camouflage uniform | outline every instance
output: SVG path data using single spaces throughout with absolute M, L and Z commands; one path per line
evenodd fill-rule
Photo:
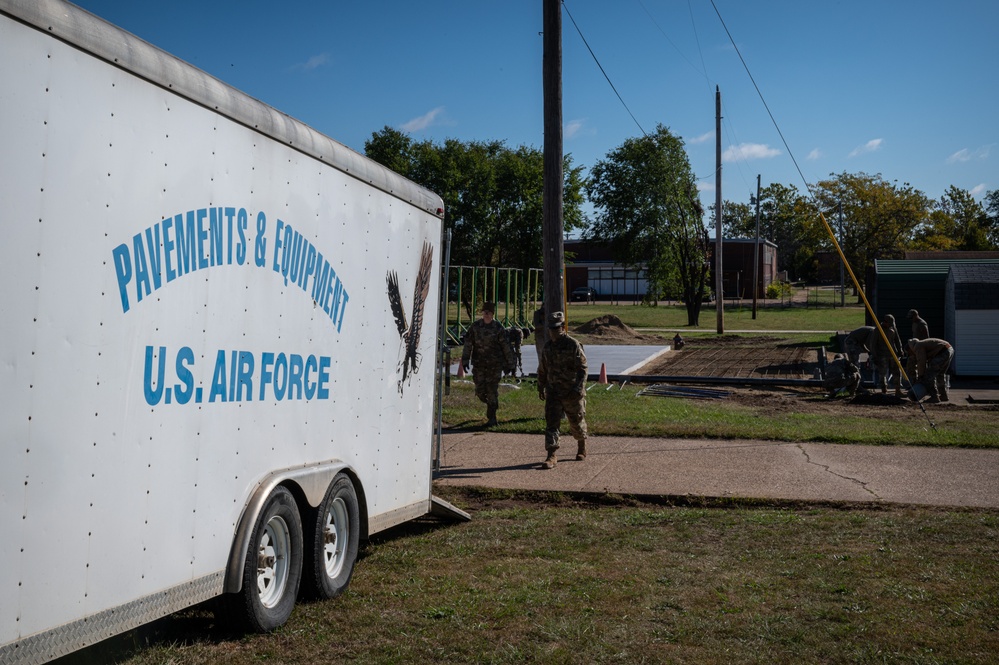
M 935 338 L 929 338 L 921 340 L 913 338 L 908 341 L 909 353 L 906 370 L 911 382 L 919 381 L 926 386 L 931 402 L 949 401 L 946 383 L 946 375 L 954 355 L 954 349 L 947 341 Z
M 901 373 L 895 365 L 889 348 L 885 346 L 884 341 L 876 329 L 872 335 L 870 347 L 870 356 L 877 373 L 879 386 L 883 394 L 887 392 L 887 374 L 892 373 L 892 381 L 896 396 L 901 396 Z M 895 325 L 894 316 L 888 314 L 880 324 L 890 345 L 899 358 L 902 354 L 902 344 Z
M 545 344 L 538 366 L 538 377 L 539 397 L 545 401 L 545 417 L 546 421 L 545 446 L 548 456 L 542 467 L 549 468 L 554 467 L 559 446 L 560 426 L 563 413 L 569 422 L 570 431 L 578 444 L 576 460 L 585 460 L 586 452 L 587 426 L 585 420 L 587 361 L 582 345 L 564 332 L 564 317 L 561 311 L 550 316 L 548 328 L 559 330 L 558 336 Z
M 859 359 L 862 352 L 870 352 L 870 347 L 872 334 L 877 335 L 876 329 L 872 326 L 864 326 L 854 330 L 847 335 L 844 342 L 846 354 L 851 363 L 859 366 Z
M 515 360 L 505 329 L 498 321 L 494 320 L 487 324 L 482 318 L 474 322 L 466 333 L 461 362 L 467 371 L 470 361 L 474 369 L 473 375 L 476 397 L 487 405 L 487 426 L 496 425 L 496 412 L 498 408 L 498 385 L 504 371 L 513 371 Z
M 524 332 L 519 326 L 513 326 L 507 330 L 508 339 L 515 358 L 515 369 L 512 373 L 516 375 L 518 369 L 522 375 L 522 354 L 521 350 L 524 337 Z
M 917 310 L 912 309 L 908 312 L 907 317 L 911 322 L 912 337 L 918 340 L 929 339 L 928 326 L 927 322 L 920 317 Z
M 828 390 L 830 398 L 834 397 L 840 389 L 846 388 L 851 393 L 856 391 L 859 387 L 861 378 L 859 370 L 849 359 L 840 354 L 836 354 L 833 361 L 827 365 L 824 375 L 823 382 L 824 389 Z

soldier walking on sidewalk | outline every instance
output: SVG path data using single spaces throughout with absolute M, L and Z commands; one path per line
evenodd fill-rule
M 559 447 L 560 426 L 563 415 L 567 418 L 571 433 L 578 443 L 576 460 L 581 461 L 586 457 L 587 426 L 585 420 L 587 361 L 582 345 L 567 334 L 563 312 L 555 312 L 549 318 L 547 326 L 549 339 L 546 343 L 539 359 L 538 374 L 539 398 L 545 402 L 545 417 L 546 421 L 545 442 L 547 457 L 540 468 L 553 469 L 557 462 L 556 454 Z

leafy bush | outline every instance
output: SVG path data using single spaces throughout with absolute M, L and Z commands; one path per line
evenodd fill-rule
M 790 283 L 782 281 L 774 281 L 769 284 L 766 289 L 766 297 L 769 299 L 775 299 L 790 298 L 793 294 L 793 290 Z

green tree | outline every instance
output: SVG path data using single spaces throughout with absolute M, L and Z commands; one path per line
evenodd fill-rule
M 723 213 L 722 224 L 723 238 L 754 238 L 756 223 L 755 208 L 750 204 L 724 200 L 722 204 Z M 715 206 L 709 205 L 710 228 L 715 228 Z
M 993 190 L 986 193 L 984 201 L 986 212 L 988 232 L 988 236 L 993 248 L 999 249 L 999 190 Z
M 837 239 L 856 277 L 863 287 L 868 270 L 876 259 L 901 258 L 905 249 L 910 243 L 916 230 L 929 218 L 930 202 L 923 193 L 907 184 L 899 185 L 886 181 L 880 174 L 872 176 L 864 173 L 850 174 L 844 172 L 816 184 L 813 190 L 819 209 L 827 211 L 828 221 L 837 235 Z M 836 212 L 838 205 L 842 205 L 843 228 L 838 230 L 838 216 Z
M 823 241 L 814 223 L 815 211 L 811 202 L 792 185 L 773 183 L 760 190 L 760 239 L 772 242 L 777 246 L 777 269 L 800 278 L 808 278 L 813 270 L 814 256 L 816 249 Z M 754 238 L 756 231 L 755 209 L 752 215 L 739 215 L 732 219 L 722 218 L 728 237 L 739 237 Z M 741 210 L 733 204 L 732 211 Z M 730 210 L 724 207 L 727 216 Z
M 677 286 L 687 307 L 688 325 L 697 325 L 707 278 L 707 232 L 703 225 L 703 210 L 698 199 L 695 181 L 682 140 L 659 124 L 654 133 L 627 140 L 594 165 L 585 189 L 597 212 L 587 235 L 610 245 L 619 261 L 633 267 L 644 265 L 650 292 L 662 294 Z
M 992 223 L 983 205 L 977 202 L 969 192 L 951 185 L 947 191 L 935 205 L 926 223 L 917 231 L 913 246 L 919 249 L 928 250 L 990 250 L 996 247 L 992 240 Z
M 466 142 L 450 139 L 439 145 L 428 141 L 414 142 L 408 135 L 386 126 L 365 143 L 365 151 L 368 156 L 440 195 L 445 204 L 445 223 L 452 232 L 452 264 L 522 268 L 535 268 L 542 264 L 542 233 L 543 153 L 532 147 L 507 148 L 502 141 Z M 583 195 L 582 167 L 573 167 L 570 155 L 564 161 L 563 219 L 566 232 L 583 227 L 582 203 Z

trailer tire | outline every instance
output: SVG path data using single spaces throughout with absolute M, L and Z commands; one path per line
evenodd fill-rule
M 360 524 L 358 500 L 353 483 L 347 475 L 340 473 L 331 482 L 317 511 L 312 531 L 312 545 L 306 553 L 305 578 L 306 594 L 315 599 L 329 599 L 340 595 L 349 585 L 358 553 Z
M 303 558 L 303 532 L 301 519 L 295 499 L 287 488 L 278 485 L 270 495 L 255 525 L 243 569 L 242 591 L 233 598 L 247 627 L 256 632 L 269 632 L 283 625 L 289 618 L 295 605 L 302 576 Z

